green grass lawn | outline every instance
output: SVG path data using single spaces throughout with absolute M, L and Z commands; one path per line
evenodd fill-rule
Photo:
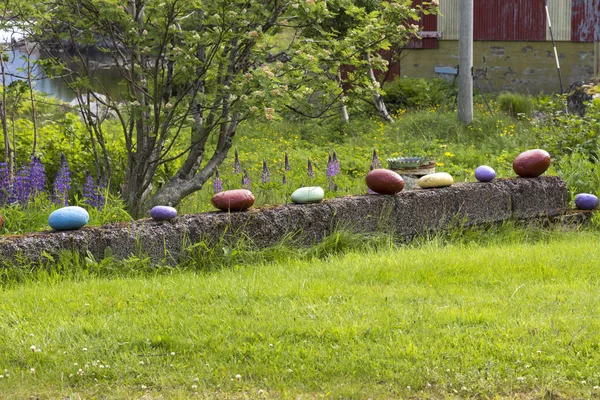
M 360 251 L 319 259 L 239 266 L 203 273 L 184 272 L 137 278 L 85 279 L 78 281 L 34 282 L 6 287 L 0 294 L 0 398 L 190 398 L 356 398 L 600 398 L 600 233 L 592 232 L 553 233 L 533 243 L 445 244 L 435 239 L 419 245 L 375 251 Z

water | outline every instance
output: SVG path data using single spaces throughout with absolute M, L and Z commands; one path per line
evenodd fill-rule
M 36 61 L 44 59 L 44 55 L 30 44 L 32 51 L 22 46 L 17 49 L 5 52 L 8 56 L 8 60 L 5 64 L 6 80 L 7 85 L 16 80 L 26 80 L 28 64 L 28 52 L 31 64 L 32 74 L 35 80 L 32 84 L 35 90 L 43 92 L 51 96 L 70 103 L 76 97 L 64 78 L 48 78 L 44 70 Z M 93 68 L 91 74 L 93 90 L 100 93 L 107 93 L 116 99 L 122 99 L 124 91 L 122 80 L 116 67 L 112 65 L 110 55 L 96 52 L 89 57 Z M 13 40 L 17 41 L 23 39 L 23 33 L 15 31 L 0 30 L 0 43 L 9 43 Z

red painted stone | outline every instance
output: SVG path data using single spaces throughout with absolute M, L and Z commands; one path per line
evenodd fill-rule
M 255 198 L 251 191 L 246 189 L 237 189 L 233 190 L 229 190 L 217 193 L 211 199 L 213 206 L 223 211 L 242 211 L 247 209 L 254 204 Z
M 516 157 L 513 162 L 513 169 L 518 176 L 528 178 L 540 176 L 547 170 L 550 165 L 551 159 L 549 153 L 541 149 L 534 149 L 523 152 Z
M 385 169 L 374 169 L 367 174 L 366 181 L 367 186 L 373 191 L 380 194 L 394 194 L 403 190 L 404 186 L 403 178 L 397 173 L 391 170 Z

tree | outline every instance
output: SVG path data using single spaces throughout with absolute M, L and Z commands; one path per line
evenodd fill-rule
M 396 14 L 384 14 L 400 18 L 384 33 L 380 12 L 364 13 L 349 0 L 205 0 L 49 0 L 41 6 L 27 8 L 22 1 L 14 0 L 29 33 L 50 56 L 51 65 L 47 66 L 57 75 L 65 76 L 76 93 L 92 138 L 94 153 L 105 173 L 110 174 L 110 163 L 97 107 L 91 107 L 92 102 L 100 104 L 116 116 L 120 123 L 127 149 L 126 178 L 120 190 L 131 215 L 141 216 L 149 204 L 177 204 L 186 196 L 200 189 L 226 157 L 240 123 L 252 117 L 277 118 L 277 108 L 307 101 L 310 94 L 325 93 L 322 102 L 335 101 L 344 95 L 337 78 L 340 64 L 348 61 L 373 68 L 379 60 L 377 55 L 365 59 L 364 54 L 390 45 L 390 31 L 406 29 L 403 24 L 412 11 L 405 3 L 389 3 L 384 10 L 399 10 Z M 89 55 L 96 48 L 109 54 L 128 87 L 125 101 L 112 98 L 107 91 L 93 91 L 91 87 L 99 87 Z M 334 34 L 325 24 L 332 16 L 329 7 L 338 3 L 346 4 L 345 10 L 359 16 L 359 22 L 344 37 Z M 295 33 L 287 49 L 273 55 L 269 44 L 282 29 L 291 29 Z M 157 171 L 166 164 L 176 167 L 176 172 L 161 186 L 154 181 Z M 336 42 L 326 46 L 312 38 L 323 38 Z M 312 37 L 307 36 L 310 27 Z

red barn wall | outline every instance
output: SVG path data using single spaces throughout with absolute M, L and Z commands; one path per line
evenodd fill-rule
M 572 0 L 571 25 L 571 41 L 576 42 L 600 42 L 600 0 Z
M 474 0 L 474 40 L 522 41 L 542 41 L 546 40 L 546 18 L 544 4 L 544 0 Z

